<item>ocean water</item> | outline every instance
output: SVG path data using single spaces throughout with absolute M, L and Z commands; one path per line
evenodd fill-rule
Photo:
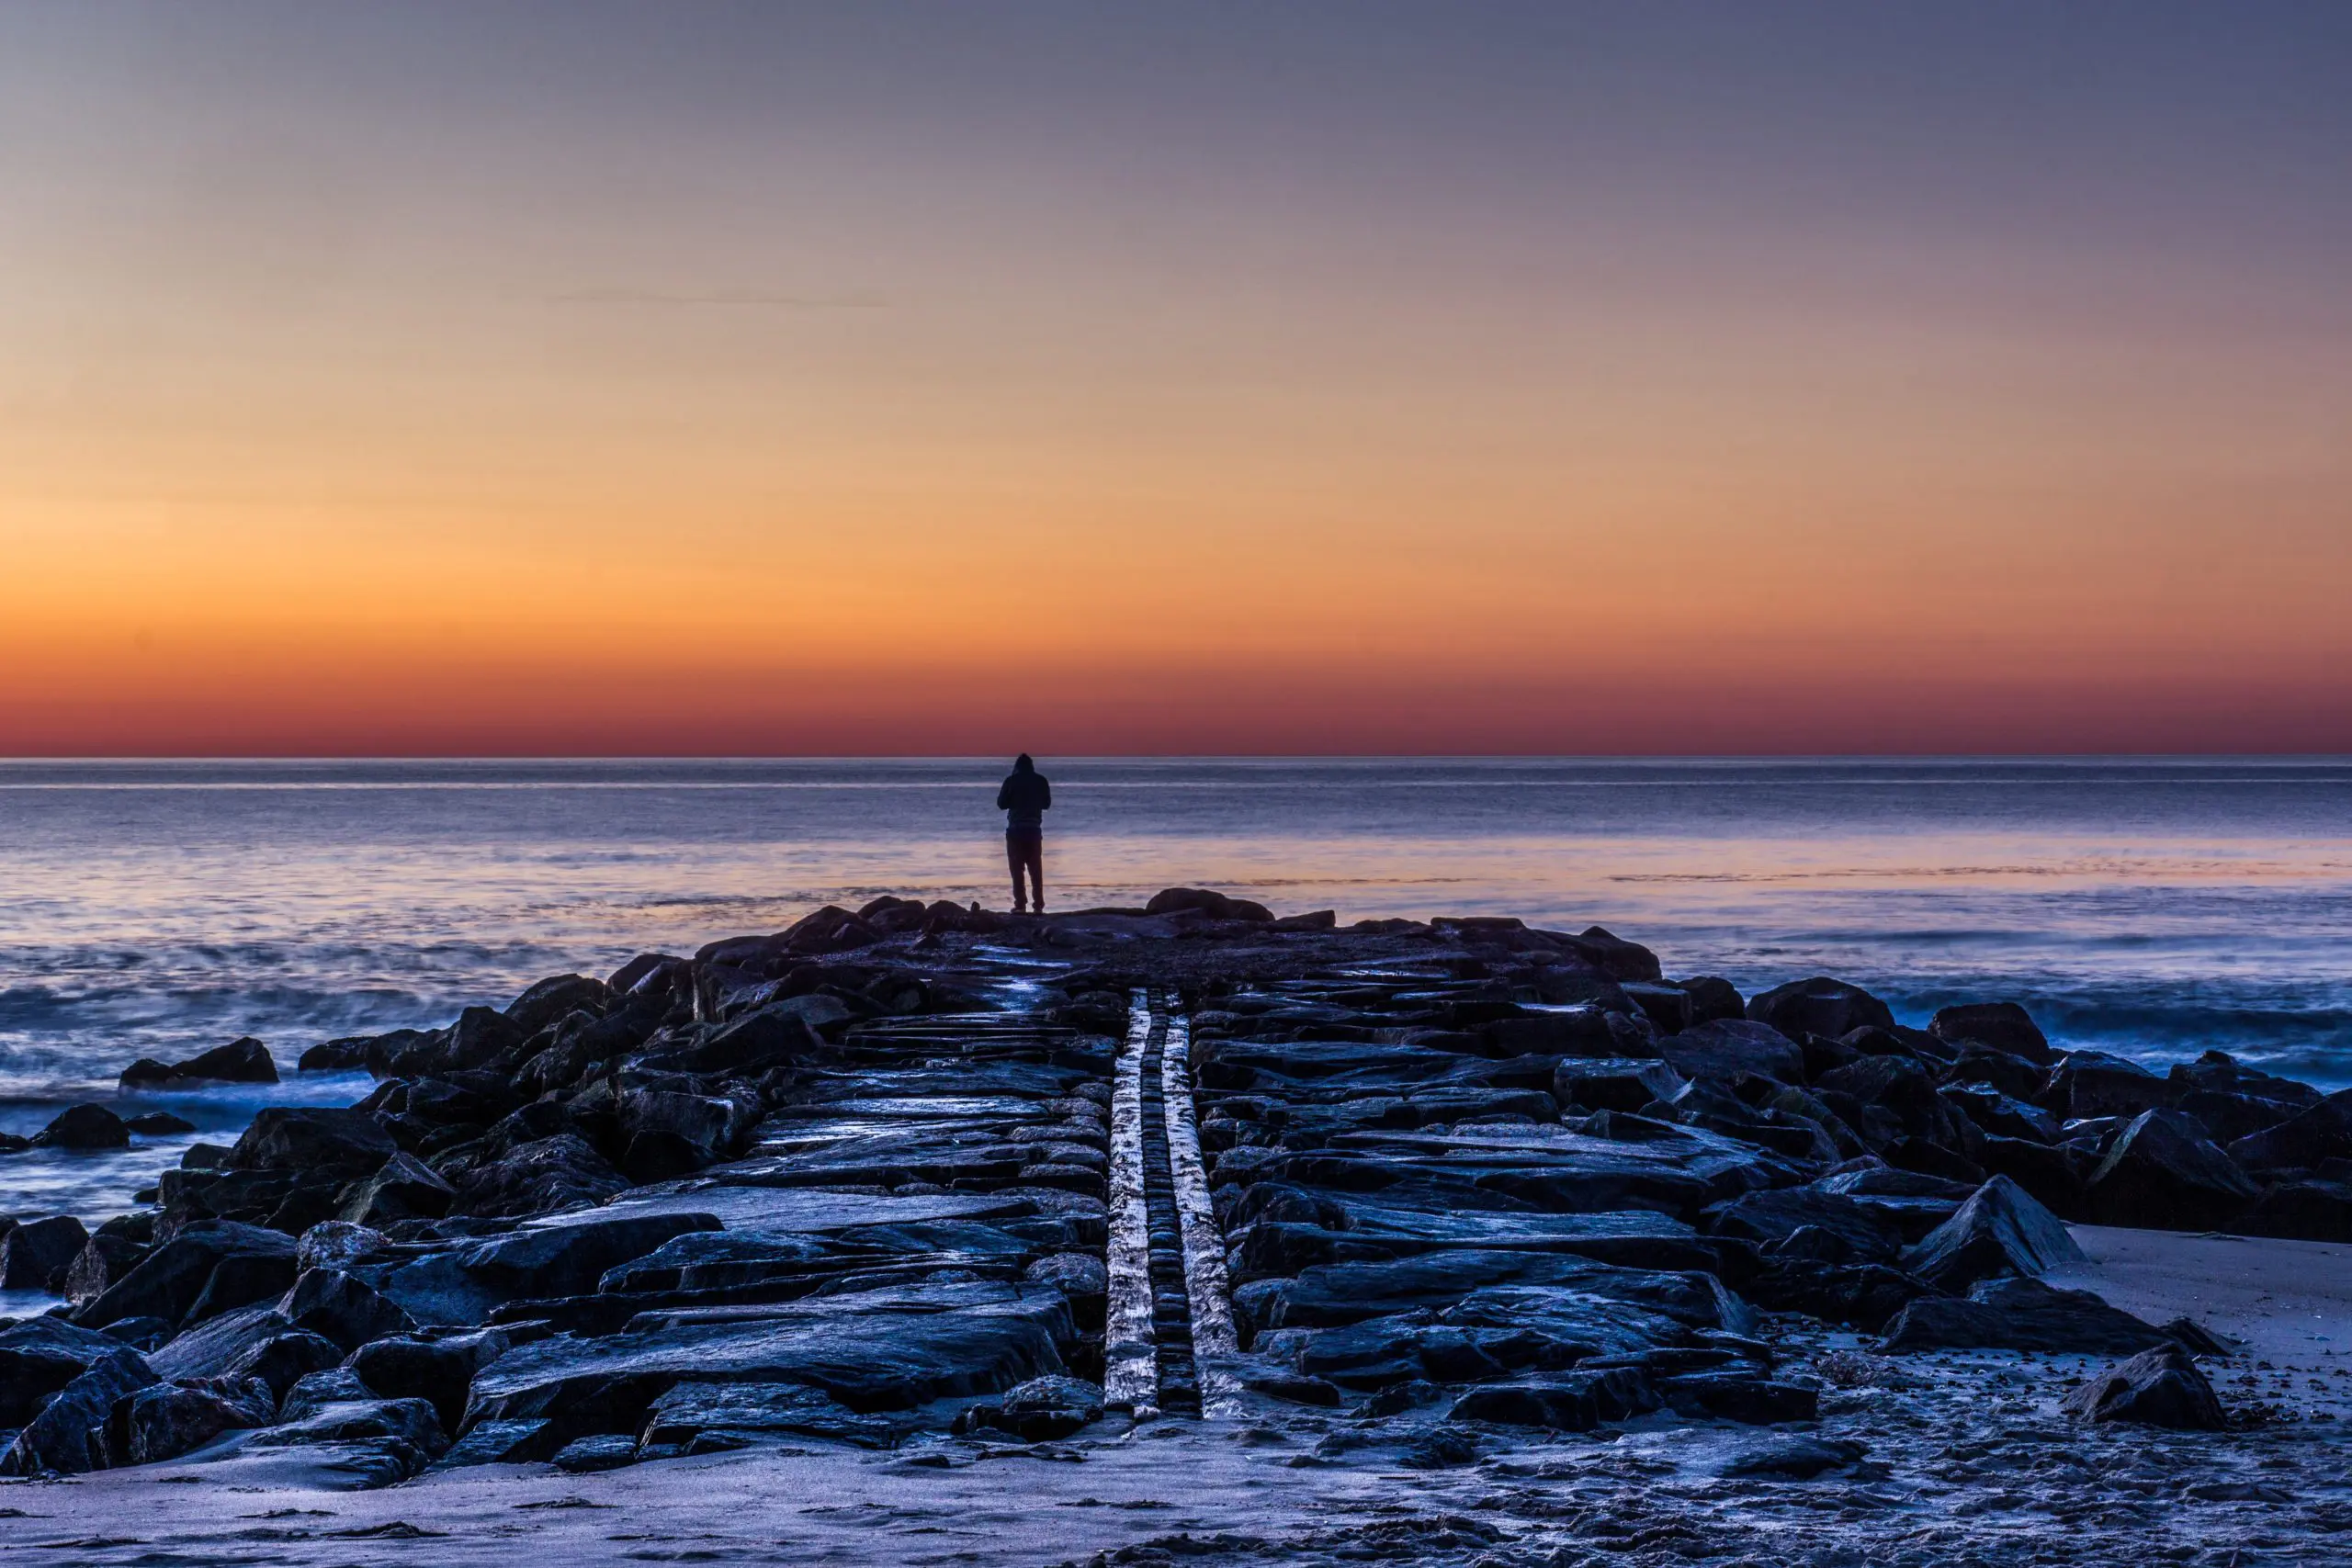
M 2335 1086 L 2352 1081 L 2352 760 L 1950 761 L 1049 760 L 1048 893 L 1054 906 L 1132 902 L 1168 884 L 1218 886 L 1290 910 L 1333 907 L 1343 918 L 1481 911 L 1577 929 L 1596 922 L 1657 949 L 1670 975 L 1723 974 L 1747 989 L 1821 972 L 1869 985 L 1912 1021 L 1955 999 L 2020 999 L 2055 1039 L 2165 1064 L 2218 1046 L 2267 1068 Z M 284 1066 L 318 1039 L 446 1021 L 465 1004 L 500 1003 L 550 972 L 604 973 L 642 949 L 689 950 L 720 934 L 779 928 L 814 906 L 892 892 L 1006 904 L 995 759 L 839 761 L 0 762 L 0 1130 L 29 1134 L 75 1100 L 115 1100 L 114 1077 L 138 1055 L 175 1058 L 248 1032 L 271 1043 Z M 149 1139 L 129 1156 L 0 1155 L 0 1213 L 118 1213 L 188 1141 Z M 257 1104 L 355 1099 L 364 1077 L 136 1098 L 122 1109 L 174 1109 L 215 1140 L 232 1135 Z

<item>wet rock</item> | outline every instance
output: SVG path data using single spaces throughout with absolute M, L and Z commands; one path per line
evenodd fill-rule
M 1962 1043 L 1958 1056 L 1941 1069 L 1941 1081 L 1949 1087 L 1977 1087 L 2048 1111 L 2049 1069 L 2023 1058 L 1973 1042 Z
M 615 1435 L 593 1435 L 571 1441 L 554 1455 L 550 1462 L 557 1470 L 569 1473 L 594 1473 L 620 1468 L 639 1462 L 639 1446 L 635 1438 Z
M 412 1219 L 436 1219 L 447 1213 L 457 1190 L 434 1169 L 410 1154 L 397 1152 L 372 1175 L 343 1192 L 339 1213 L 343 1222 L 371 1228 L 379 1228 Z
M 1244 1373 L 1239 1380 L 1244 1387 L 1253 1393 L 1285 1403 L 1322 1408 L 1340 1408 L 1344 1403 L 1344 1395 L 1338 1386 L 1321 1378 L 1271 1371 L 1254 1371 Z
M 2260 1198 L 2233 1223 L 2233 1231 L 2249 1235 L 2331 1242 L 2352 1242 L 2352 1184 L 2337 1181 L 2308 1180 L 2279 1183 L 2265 1190 Z
M 135 1352 L 113 1344 L 109 1352 L 95 1360 L 45 1401 L 0 1457 L 0 1475 L 32 1476 L 50 1470 L 62 1474 L 77 1474 L 105 1466 L 103 1427 L 117 1400 L 158 1380 L 144 1359 Z
M 278 1416 L 283 1423 L 306 1419 L 330 1405 L 366 1404 L 375 1397 L 347 1367 L 340 1365 L 314 1372 L 298 1379 L 282 1398 Z
M 149 1353 L 150 1366 L 166 1382 L 182 1382 L 226 1375 L 232 1365 L 255 1347 L 288 1330 L 287 1321 L 271 1303 L 262 1303 L 228 1312 L 171 1337 L 167 1343 Z
M 1816 1389 L 1735 1371 L 1701 1371 L 1659 1378 L 1656 1384 L 1659 1400 L 1678 1414 L 1687 1416 L 1705 1416 L 1753 1425 L 1815 1420 L 1818 1416 L 1818 1394 Z
M 2190 1357 L 2177 1345 L 2162 1345 L 2141 1353 L 2067 1393 L 2061 1406 L 2070 1414 L 2098 1422 L 2126 1422 L 2184 1430 L 2222 1430 L 2227 1423 L 2211 1385 Z
M 1664 1061 L 1640 1062 L 1615 1058 L 1564 1058 L 1554 1071 L 1553 1095 L 1563 1109 L 1637 1112 L 1653 1101 L 1671 1101 L 1686 1086 L 1685 1080 Z
M 2238 1166 L 2206 1136 L 2197 1123 L 2175 1111 L 2157 1110 L 2141 1113 L 2113 1144 L 2085 1186 L 2089 1211 L 2098 1224 L 2154 1229 L 2201 1230 L 2224 1227 L 2252 1204 L 2259 1191 Z
M 1781 1437 L 1755 1448 L 1741 1450 L 1724 1464 L 1720 1473 L 1727 1477 L 1751 1477 L 1802 1481 L 1810 1481 L 1831 1472 L 1847 1469 L 1861 1460 L 1867 1451 L 1863 1444 L 1854 1440 L 1804 1437 Z
M 1837 1039 L 1862 1027 L 1892 1028 L 1895 1022 L 1891 1010 L 1883 1001 L 1859 987 L 1825 976 L 1817 976 L 1776 987 L 1747 1000 L 1747 1018 L 1772 1027 L 1792 1041 L 1803 1039 L 1807 1032 Z
M 505 1018 L 520 1036 L 530 1038 L 578 1010 L 601 1016 L 613 1002 L 615 988 L 601 981 L 576 975 L 563 975 L 542 979 L 526 989 L 505 1010 Z
M 1455 1401 L 1445 1416 L 1448 1422 L 1474 1421 L 1566 1431 L 1589 1431 L 1604 1422 L 1628 1419 L 1659 1407 L 1660 1396 L 1649 1379 L 1634 1369 L 1619 1368 L 1592 1372 L 1568 1373 L 1536 1381 L 1472 1389 Z
M 708 1321 L 642 1314 L 641 1327 L 594 1340 L 557 1337 L 517 1348 L 476 1377 L 467 1421 L 552 1418 L 572 1434 L 631 1427 L 659 1396 L 682 1382 L 791 1382 L 816 1387 L 860 1413 L 910 1407 L 933 1399 L 978 1396 L 1062 1368 L 1057 1347 L 1075 1337 L 1069 1309 L 1058 1294 L 974 1282 L 907 1286 L 818 1298 Z
M 267 1449 L 324 1445 L 360 1445 L 394 1461 L 399 1479 L 416 1472 L 448 1447 L 432 1405 L 421 1399 L 379 1400 L 363 1398 L 333 1401 L 304 1408 L 303 1415 L 256 1433 L 249 1441 L 253 1448 Z M 304 1384 L 299 1383 L 287 1401 L 290 1410 Z
M 1540 933 L 1555 945 L 1604 975 L 1622 982 L 1657 982 L 1662 978 L 1662 969 L 1654 953 L 1645 946 L 1618 937 L 1604 928 L 1595 924 L 1574 935 L 1554 931 Z
M 1544 1291 L 1566 1290 L 1656 1309 L 1693 1325 L 1720 1325 L 1724 1306 L 1719 1286 L 1708 1276 L 1624 1268 L 1572 1255 L 1470 1249 L 1425 1254 L 1390 1262 L 1337 1264 L 1308 1269 L 1294 1279 L 1261 1280 L 1235 1292 L 1235 1311 L 1257 1330 L 1285 1327 L 1338 1327 L 1414 1308 L 1459 1311 L 1496 1288 L 1529 1287 L 1511 1301 L 1517 1312 L 1541 1307 Z
M 1692 1024 L 1746 1018 L 1746 1001 L 1729 980 L 1715 976 L 1694 976 L 1675 983 L 1692 997 L 1693 1009 L 1691 1021 Z
M 368 1113 L 342 1109 L 271 1107 L 262 1111 L 232 1149 L 228 1163 L 232 1170 L 293 1172 L 317 1178 L 333 1177 L 346 1179 L 370 1175 L 399 1152 L 383 1127 Z
M 121 1118 L 103 1105 L 85 1104 L 71 1107 L 46 1125 L 31 1141 L 35 1146 L 84 1150 L 128 1148 L 130 1135 Z
M 107 1418 L 107 1436 L 108 1453 L 117 1465 L 140 1465 L 176 1459 L 232 1430 L 263 1427 L 274 1417 L 276 1395 L 257 1379 L 249 1383 L 223 1378 L 193 1384 L 162 1383 L 137 1390 L 118 1402 Z
M 119 1075 L 119 1086 L 126 1089 L 152 1089 L 180 1083 L 222 1082 L 273 1085 L 280 1079 L 269 1050 L 259 1040 L 243 1038 L 181 1062 L 168 1065 L 148 1057 L 135 1062 Z
M 1952 1217 L 1903 1255 L 1903 1269 L 1943 1290 L 1958 1292 L 1982 1280 L 2010 1275 L 2037 1275 L 2062 1265 L 2085 1261 L 2085 1256 L 2059 1218 L 2006 1177 L 1996 1176 L 1984 1184 Z
M 2317 1103 L 2273 1127 L 2232 1142 L 2226 1150 L 2233 1161 L 2246 1170 L 2258 1173 L 2314 1169 L 2326 1160 L 2352 1158 L 2352 1089 L 2330 1094 Z
M 323 1268 L 347 1270 L 387 1249 L 392 1244 L 384 1234 L 368 1226 L 344 1221 L 327 1221 L 308 1228 L 299 1238 L 296 1252 L 298 1270 Z
M 2024 1139 L 2043 1145 L 2054 1143 L 2060 1134 L 2060 1122 L 2053 1114 L 2036 1105 L 1986 1087 L 1947 1087 L 1941 1090 L 1942 1097 L 1988 1134 L 2016 1139 Z
M 2003 1176 L 2014 1181 L 2039 1202 L 2064 1220 L 2081 1223 L 2089 1219 L 2083 1191 L 2084 1163 L 2075 1152 L 2060 1145 L 2047 1145 L 2022 1139 L 1988 1136 L 1979 1147 L 1978 1157 L 1988 1174 Z
M 1804 1080 L 1804 1049 L 1793 1040 L 1765 1022 L 1744 1020 L 1726 1020 L 1695 1025 L 1679 1034 L 1660 1040 L 1657 1053 L 1684 1078 L 1734 1081 L 1750 1075 L 1797 1084 Z
M 0 1430 L 22 1427 L 51 1396 L 73 1381 L 124 1349 L 119 1340 L 54 1318 L 39 1315 L 0 1329 Z
M 2133 1062 L 2104 1053 L 2083 1051 L 2066 1054 L 2052 1071 L 2044 1103 L 2069 1121 L 2111 1116 L 2134 1118 L 2150 1110 L 2169 1106 L 2178 1096 L 2178 1088 Z
M 1772 1257 L 1741 1280 L 1741 1294 L 1757 1305 L 1769 1311 L 1798 1314 L 1870 1332 L 1878 1332 L 1912 1303 L 1931 1292 L 1926 1283 L 1894 1268 L 1782 1255 Z
M 2031 1278 L 2017 1277 L 1978 1282 L 1966 1299 L 1927 1295 L 1906 1305 L 1887 1328 L 1883 1348 L 1905 1351 L 1946 1348 L 1993 1348 L 2088 1354 L 2132 1354 L 2169 1342 L 2159 1328 L 2109 1305 L 2091 1292 L 2055 1289 Z
M 280 1400 L 306 1376 L 337 1367 L 347 1354 L 342 1347 L 316 1333 L 289 1327 L 250 1346 L 227 1364 L 223 1375 L 241 1380 L 257 1377 L 272 1390 L 274 1399 Z
M 431 1340 L 399 1335 L 362 1344 L 350 1358 L 350 1369 L 373 1394 L 390 1399 L 422 1398 L 433 1405 L 445 1431 L 459 1430 L 473 1378 L 480 1368 L 494 1361 L 508 1349 L 508 1337 L 497 1329 Z
M 962 1433 L 985 1427 L 1005 1431 L 1028 1442 L 1047 1441 L 1068 1438 L 1101 1418 L 1104 1409 L 1102 1390 L 1099 1386 L 1065 1375 L 1052 1374 L 1020 1383 L 998 1399 L 981 1402 L 967 1408 L 959 1417 L 955 1429 Z
M 317 1334 L 350 1351 L 375 1338 L 409 1332 L 415 1325 L 400 1305 L 352 1274 L 337 1269 L 319 1268 L 302 1271 L 276 1308 L 293 1327 Z
M 1767 1244 L 1783 1242 L 1803 1226 L 1835 1234 L 1846 1245 L 1851 1262 L 1892 1262 L 1903 1246 L 1902 1233 L 1883 1214 L 1846 1192 L 1801 1188 L 1750 1193 L 1713 1207 L 1707 1212 L 1713 1233 Z
M 646 1257 L 673 1239 L 693 1233 L 718 1233 L 721 1223 L 709 1213 L 650 1213 L 531 1227 L 473 1246 L 463 1252 L 458 1261 L 465 1273 L 502 1299 L 560 1297 L 594 1293 L 607 1272 Z
M 1154 895 L 1144 907 L 1146 915 L 1198 914 L 1213 919 L 1271 922 L 1274 917 L 1263 905 L 1205 889 L 1170 888 Z
M 567 1133 L 523 1145 L 506 1156 L 467 1173 L 450 1207 L 453 1213 L 490 1217 L 521 1217 L 551 1213 L 597 1204 L 628 1189 L 628 1181 L 580 1136 Z
M 90 1241 L 82 1221 L 73 1216 L 62 1215 L 17 1224 L 0 1237 L 0 1291 L 49 1291 L 52 1279 L 61 1282 Z
M 438 1463 L 445 1469 L 480 1464 L 547 1462 L 564 1446 L 554 1423 L 542 1420 L 485 1421 L 472 1427 L 443 1454 Z
M 1100 1332 L 1103 1324 L 1107 1301 L 1108 1273 L 1102 1259 L 1086 1253 L 1057 1253 L 1035 1260 L 1024 1269 L 1024 1279 L 1060 1290 L 1069 1303 L 1079 1327 L 1088 1332 Z
M 2282 1123 L 2299 1113 L 2301 1107 L 2286 1102 L 2250 1095 L 2191 1089 L 2178 1097 L 2174 1109 L 2197 1122 L 2214 1143 L 2224 1145 Z
M 132 1316 L 157 1316 L 176 1323 L 189 1320 L 201 1303 L 208 1316 L 285 1289 L 293 1273 L 294 1240 L 279 1232 L 235 1221 L 202 1221 L 185 1226 L 96 1296 L 74 1310 L 74 1320 L 94 1328 Z M 220 1292 L 211 1291 L 214 1275 L 224 1265 L 232 1266 Z
M 1690 992 L 1679 987 L 1660 982 L 1636 982 L 1622 983 L 1623 992 L 1662 1034 L 1674 1034 L 1690 1026 L 1698 1021 L 1694 999 Z
M 1955 1005 L 1939 1010 L 1929 1021 L 1928 1032 L 1954 1045 L 1972 1044 L 1987 1047 L 2046 1068 L 2057 1059 L 2045 1036 L 2022 1006 L 2013 1002 Z
M 194 1132 L 196 1128 L 195 1123 L 182 1117 L 164 1111 L 152 1111 L 125 1119 L 124 1125 L 131 1134 L 142 1137 L 175 1135 Z
M 691 1453 L 792 1438 L 827 1439 L 868 1448 L 887 1448 L 895 1440 L 899 1427 L 888 1418 L 859 1415 L 818 1389 L 797 1382 L 680 1382 L 651 1404 L 639 1434 L 642 1448 L 673 1447 Z M 1100 1390 L 1094 1392 L 1099 1415 Z

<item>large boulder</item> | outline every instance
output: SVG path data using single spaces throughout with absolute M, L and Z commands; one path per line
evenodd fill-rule
M 2232 1160 L 2245 1169 L 2257 1173 L 2315 1168 L 2324 1160 L 2352 1158 L 2352 1089 L 2330 1094 L 2318 1103 L 2266 1130 L 2230 1142 L 2227 1152 Z
M 318 1335 L 350 1351 L 373 1339 L 411 1331 L 415 1324 L 399 1304 L 353 1275 L 334 1269 L 315 1268 L 301 1272 L 277 1308 L 292 1327 Z
M 283 1291 L 294 1277 L 295 1239 L 278 1231 L 236 1222 L 201 1221 L 184 1227 L 105 1291 L 74 1311 L 74 1321 L 94 1328 L 133 1317 L 158 1317 L 175 1324 L 240 1306 Z M 218 1292 L 211 1290 L 215 1275 L 226 1265 L 230 1273 Z
M 348 1109 L 270 1107 L 261 1111 L 232 1149 L 227 1164 L 232 1170 L 288 1172 L 348 1179 L 369 1175 L 400 1152 L 386 1129 L 370 1114 Z
M 2098 1422 L 2126 1422 L 2188 1430 L 2222 1430 L 2227 1426 L 2224 1416 L 2208 1380 L 2182 1347 L 2168 1344 L 2145 1350 L 2073 1390 L 2062 1401 L 2062 1407 L 2070 1414 Z
M 117 1403 L 107 1420 L 107 1448 L 116 1465 L 141 1465 L 175 1459 L 210 1442 L 228 1431 L 266 1426 L 275 1415 L 276 1394 L 259 1379 L 243 1381 L 222 1378 L 190 1384 L 157 1383 L 133 1392 Z
M 523 1217 L 552 1213 L 602 1202 L 629 1187 L 628 1179 L 578 1134 L 564 1133 L 520 1145 L 503 1157 L 473 1169 L 460 1181 L 450 1213 L 484 1217 Z
M 2153 1109 L 2169 1106 L 2179 1097 L 2179 1087 L 2130 1060 L 2101 1052 L 2078 1051 L 2063 1057 L 2052 1074 L 2043 1104 L 2065 1119 L 2077 1121 L 2109 1117 L 2132 1118 Z
M 691 1453 L 738 1448 L 784 1438 L 819 1438 L 869 1448 L 888 1448 L 899 1435 L 899 1426 L 888 1417 L 859 1415 L 819 1389 L 800 1383 L 681 1382 L 651 1403 L 640 1431 L 643 1449 L 673 1448 Z M 514 1423 L 484 1423 L 473 1429 L 477 1433 Z M 1101 1391 L 1095 1387 L 1093 1395 L 1099 1416 Z
M 1770 1023 L 1742 1020 L 1728 1020 L 1701 1024 L 1658 1042 L 1657 1054 L 1684 1078 L 1733 1081 L 1753 1075 L 1791 1083 L 1804 1082 L 1804 1058 L 1801 1045 Z
M 304 1377 L 337 1367 L 347 1354 L 343 1347 L 315 1332 L 289 1327 L 250 1345 L 223 1368 L 224 1375 L 241 1381 L 258 1378 L 271 1389 L 274 1399 L 280 1399 Z
M 110 1236 L 100 1231 L 66 1268 L 66 1299 L 78 1305 L 106 1294 L 106 1288 L 138 1268 L 155 1248 L 123 1236 Z
M 1961 1291 L 1981 1280 L 2014 1275 L 2038 1275 L 2061 1265 L 2084 1261 L 2086 1257 L 2060 1219 L 2007 1177 L 1992 1177 L 1950 1218 L 1904 1254 L 1901 1266 L 1908 1272 L 1947 1291 Z
M 1168 888 L 1153 896 L 1145 906 L 1146 914 L 1152 916 L 1194 914 L 1216 919 L 1269 922 L 1274 918 L 1266 907 L 1250 900 L 1237 898 L 1212 890 L 1190 888 Z
M 343 1193 L 339 1213 L 342 1221 L 373 1229 L 413 1219 L 437 1219 L 447 1213 L 457 1190 L 434 1169 L 412 1155 L 397 1152 L 368 1178 Z
M 526 1039 L 579 1010 L 601 1016 L 615 1000 L 615 989 L 605 982 L 576 975 L 562 975 L 541 980 L 526 989 L 504 1010 L 506 1020 Z
M 140 1354 L 119 1346 L 51 1395 L 0 1456 L 0 1475 L 31 1476 L 49 1472 L 73 1475 L 105 1467 L 106 1461 L 104 1426 L 118 1400 L 159 1380 Z
M 504 1353 L 509 1346 L 508 1337 L 501 1330 L 492 1329 L 429 1340 L 407 1336 L 381 1338 L 361 1346 L 350 1359 L 351 1370 L 373 1393 L 385 1398 L 423 1398 L 434 1406 L 446 1431 L 458 1430 L 475 1373 Z
M 1102 1386 L 1057 1373 L 1025 1381 L 1006 1392 L 1001 1398 L 968 1406 L 957 1422 L 961 1430 L 987 1427 L 1001 1430 L 1031 1442 L 1059 1440 L 1071 1436 L 1102 1417 L 1105 1409 Z
M 0 1237 L 0 1290 L 40 1292 L 51 1290 L 52 1279 L 60 1281 L 87 1245 L 89 1236 L 79 1218 L 62 1215 L 17 1224 Z
M 1746 1018 L 1746 1000 L 1730 981 L 1719 976 L 1703 976 L 1686 978 L 1675 984 L 1691 996 L 1693 1001 L 1691 1022 L 1701 1023 Z
M 1553 1089 L 1555 1100 L 1563 1110 L 1586 1111 L 1605 1111 L 1637 1112 L 1654 1101 L 1670 1101 L 1684 1089 L 1686 1081 L 1667 1062 L 1565 1056 L 1554 1070 Z
M 1952 1005 L 1939 1010 L 1929 1021 L 1928 1032 L 1955 1046 L 1972 1043 L 1991 1048 L 2047 1068 L 2056 1058 L 2044 1034 L 2023 1007 L 2013 1002 Z
M 120 1117 L 109 1109 L 94 1103 L 72 1106 L 47 1124 L 31 1141 L 37 1146 L 80 1150 L 117 1149 L 130 1146 L 130 1131 Z
M 2302 1180 L 2280 1182 L 2270 1188 L 2233 1223 L 2233 1229 L 2243 1235 L 2339 1243 L 2352 1242 L 2352 1185 L 2338 1181 Z
M 100 1362 L 124 1349 L 119 1339 L 51 1317 L 36 1316 L 0 1329 L 0 1429 L 16 1429 L 27 1425 L 53 1394 Z
M 280 1078 L 268 1048 L 257 1039 L 243 1038 L 176 1064 L 166 1064 L 149 1057 L 136 1061 L 119 1075 L 119 1086 L 126 1089 L 157 1089 L 177 1084 L 212 1082 L 274 1084 Z
M 2199 1123 L 2173 1111 L 2151 1110 L 2140 1114 L 2116 1140 L 2086 1185 L 2089 1212 L 2098 1224 L 2139 1228 L 2199 1231 L 2226 1227 L 2254 1203 L 2259 1190 L 2236 1164 L 2206 1136 Z
M 2132 1354 L 2172 1342 L 2165 1332 L 2110 1305 L 2090 1292 L 2055 1289 L 2031 1278 L 2017 1277 L 1979 1281 L 1966 1298 L 1924 1295 L 1906 1305 L 1887 1327 L 1884 1348 L 1904 1351 L 1957 1348 L 1990 1348 L 2087 1354 Z
M 1862 1027 L 1893 1028 L 1895 1021 L 1887 1004 L 1860 987 L 1826 976 L 1816 976 L 1779 986 L 1748 999 L 1746 1015 L 1751 1021 L 1770 1025 L 1794 1041 L 1811 1033 L 1837 1039 Z

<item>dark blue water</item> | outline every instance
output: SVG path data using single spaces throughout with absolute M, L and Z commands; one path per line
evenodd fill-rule
M 1224 886 L 1287 909 L 1335 906 L 1343 916 L 1501 911 L 1572 928 L 1597 921 L 1657 948 L 1671 974 L 1723 973 L 1747 988 L 1821 971 L 1870 985 L 1914 1021 L 1948 1000 L 2020 998 L 2056 1038 L 2165 1062 L 2222 1046 L 2267 1068 L 2332 1084 L 2352 1081 L 2352 761 L 1045 761 L 1057 788 L 1046 861 L 1056 905 L 1130 901 L 1169 883 Z M 466 1003 L 502 1002 L 544 973 L 605 970 L 643 948 L 689 949 L 722 932 L 778 928 L 817 903 L 910 892 L 1004 905 L 994 761 L 918 761 L 0 763 L 0 1130 L 32 1131 L 72 1099 L 108 1096 L 122 1066 L 256 1033 L 288 1063 L 316 1039 L 445 1020 Z M 0 1213 L 64 1206 L 112 1213 L 129 1197 L 120 1161 L 0 1156 Z M 170 1102 L 219 1136 L 262 1099 L 349 1099 L 356 1084 L 181 1096 Z M 150 1173 L 179 1146 L 164 1139 L 131 1162 Z

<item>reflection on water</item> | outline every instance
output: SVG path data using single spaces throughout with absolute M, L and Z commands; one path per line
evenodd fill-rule
M 2352 1079 L 2352 763 L 2337 761 L 1880 762 L 1057 761 L 1046 870 L 1055 905 L 1130 901 L 1170 883 L 1220 885 L 1289 908 L 1334 906 L 1343 917 L 1496 911 L 1576 928 L 1597 921 L 1658 948 L 1671 973 L 1720 972 L 1747 987 L 1822 971 L 1870 984 L 1911 1019 L 1953 998 L 2018 997 L 2061 1038 L 2168 1061 L 2215 1044 L 2298 1077 Z M 690 949 L 721 932 L 780 927 L 813 905 L 894 892 L 1004 904 L 994 761 L 860 762 L 0 763 L 0 1131 L 31 1132 L 73 1099 L 111 1097 L 114 1076 L 136 1055 L 178 1056 L 246 1032 L 269 1041 L 284 1065 L 318 1038 L 444 1021 L 463 1004 L 503 1001 L 544 973 L 609 968 L 642 948 Z M 187 1137 L 92 1161 L 0 1155 L 0 1213 L 89 1202 L 111 1213 Z M 217 1139 L 264 1102 L 353 1098 L 347 1082 L 153 1097 Z

